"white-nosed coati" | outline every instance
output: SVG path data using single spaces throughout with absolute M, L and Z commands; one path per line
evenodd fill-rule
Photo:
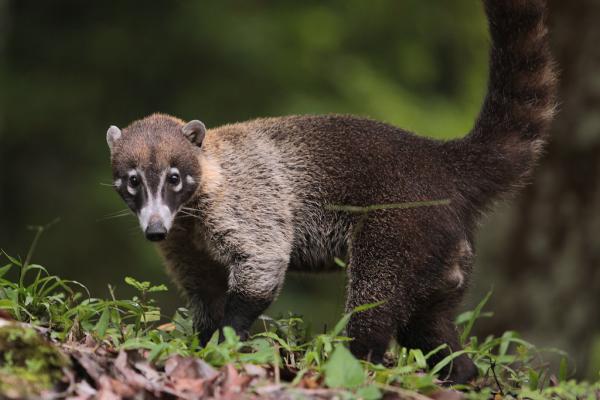
M 403 345 L 428 351 L 446 342 L 452 350 L 460 349 L 453 320 L 471 271 L 473 232 L 479 216 L 496 198 L 523 184 L 543 147 L 555 107 L 556 77 L 547 39 L 545 0 L 484 0 L 492 38 L 489 90 L 473 130 L 463 140 L 433 141 L 380 122 L 345 115 L 300 116 L 260 119 L 207 130 L 200 121 L 185 122 L 167 115 L 156 114 L 134 122 L 122 131 L 113 125 L 107 132 L 116 189 L 137 216 L 148 239 L 158 241 L 168 268 L 189 299 L 199 335 L 205 342 L 215 330 L 227 325 L 243 335 L 279 293 L 287 270 L 323 270 L 336 255 L 349 258 L 347 308 L 383 301 L 377 308 L 353 315 L 347 328 L 353 354 L 379 363 L 392 337 Z M 447 199 L 446 205 L 405 209 L 383 209 L 360 215 L 333 209 L 327 205 L 365 206 Z M 463 383 L 475 375 L 474 364 L 464 355 L 455 360 L 449 380 Z M 429 360 L 434 364 L 449 351 L 442 350 Z

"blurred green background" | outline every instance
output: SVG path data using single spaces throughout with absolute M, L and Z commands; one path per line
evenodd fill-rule
M 159 110 L 186 119 L 201 119 L 210 127 L 261 116 L 308 113 L 351 113 L 372 117 L 436 138 L 457 138 L 469 131 L 485 92 L 488 44 L 484 14 L 479 0 L 423 0 L 247 1 L 100 1 L 0 1 L 1 102 L 0 161 L 0 246 L 10 254 L 24 256 L 32 237 L 27 225 L 42 224 L 60 216 L 61 222 L 42 238 L 34 259 L 56 274 L 83 282 L 97 296 L 108 296 L 107 284 L 115 284 L 120 295 L 129 295 L 122 278 L 128 275 L 156 282 L 168 281 L 154 247 L 144 240 L 134 217 L 105 219 L 125 206 L 111 188 L 103 185 L 112 181 L 105 132 L 109 125 L 125 126 L 133 120 Z M 464 307 L 471 307 L 495 284 L 494 320 L 479 327 L 482 334 L 517 328 L 532 340 L 569 350 L 587 375 L 597 374 L 592 348 L 598 348 L 599 245 L 597 238 L 583 245 L 582 235 L 598 238 L 600 223 L 584 229 L 576 223 L 559 226 L 560 237 L 543 238 L 553 220 L 562 220 L 561 209 L 583 207 L 565 195 L 547 196 L 547 189 L 574 178 L 553 175 L 563 162 L 584 157 L 580 153 L 563 155 L 574 139 L 568 137 L 553 158 L 554 146 L 540 171 L 545 180 L 528 190 L 512 207 L 504 206 L 488 219 L 480 233 L 480 256 L 473 287 Z M 289 276 L 283 295 L 268 313 L 275 315 L 292 311 L 302 314 L 318 328 L 336 321 L 343 309 L 344 275 Z M 560 33 L 570 14 L 581 17 L 580 24 L 589 28 L 594 23 L 580 15 L 580 6 L 572 6 L 551 22 L 561 36 L 555 40 L 560 61 L 569 33 Z M 585 172 L 596 168 L 593 158 L 600 130 L 596 121 L 587 127 L 593 140 L 573 151 L 584 151 L 592 164 L 581 166 Z M 587 182 L 585 224 L 599 216 L 593 207 L 598 182 Z M 170 312 L 183 303 L 173 290 L 159 299 L 164 311 Z M 582 73 L 562 88 L 586 84 L 575 79 L 594 79 L 595 73 Z M 575 121 L 592 112 L 565 109 Z M 568 121 L 555 131 L 557 136 L 574 127 Z M 581 247 L 591 246 L 591 257 L 578 255 Z M 550 253 L 559 250 L 560 264 Z M 542 227 L 541 233 L 531 232 L 531 226 Z M 577 51 L 563 56 L 578 59 Z M 557 9 L 568 7 L 555 1 Z

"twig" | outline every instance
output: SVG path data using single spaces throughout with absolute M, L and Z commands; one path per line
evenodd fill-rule
M 28 266 L 30 262 L 38 242 L 43 232 L 48 229 L 52 226 L 60 221 L 60 218 L 56 218 L 56 219 L 47 224 L 43 226 L 29 226 L 28 229 L 37 231 L 35 235 L 24 262 L 23 267 Z
M 397 203 L 365 206 L 339 205 L 329 204 L 324 207 L 328 210 L 362 214 L 381 210 L 404 209 L 408 209 L 421 207 L 425 207 L 449 205 L 451 202 L 448 198 L 443 200 L 421 201 L 415 202 Z
M 502 388 L 502 386 L 496 374 L 495 370 L 496 362 L 490 357 L 489 356 L 490 363 L 490 367 L 492 374 L 501 396 L 504 396 L 504 392 Z
M 279 350 L 279 346 L 276 342 L 274 345 L 274 375 L 275 383 L 279 385 L 280 383 L 280 370 L 279 361 L 280 359 L 279 354 L 280 354 Z

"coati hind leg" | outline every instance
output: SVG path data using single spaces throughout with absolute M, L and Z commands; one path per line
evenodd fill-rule
M 462 349 L 459 341 L 457 329 L 454 323 L 455 310 L 445 305 L 433 305 L 429 309 L 419 313 L 404 327 L 398 330 L 397 339 L 399 344 L 410 349 L 414 348 L 422 350 L 425 355 L 442 345 L 448 345 L 428 358 L 428 365 L 432 368 L 447 356 Z M 477 375 L 477 370 L 474 364 L 465 353 L 456 358 L 440 372 L 440 378 L 450 383 L 461 384 L 466 383 Z
M 407 261 L 401 248 L 402 237 L 381 212 L 373 212 L 354 225 L 349 251 L 349 277 L 346 309 L 350 311 L 358 306 L 381 302 L 383 303 L 366 311 L 354 313 L 349 322 L 347 329 L 348 336 L 352 338 L 350 348 L 354 355 L 360 358 L 369 360 L 374 363 L 381 363 L 385 352 L 396 331 L 398 321 L 407 321 L 412 313 L 413 305 L 410 282 L 401 280 L 401 272 Z
M 444 260 L 440 260 L 441 273 L 435 281 L 438 287 L 422 302 L 411 318 L 408 324 L 399 326 L 397 337 L 398 343 L 406 347 L 420 349 L 426 354 L 442 345 L 448 346 L 433 354 L 428 360 L 428 364 L 432 368 L 447 356 L 462 349 L 454 320 L 456 315 L 456 310 L 463 296 L 466 286 L 466 278 L 471 269 L 472 257 L 471 247 L 466 240 L 461 240 Z M 451 363 L 440 372 L 440 378 L 450 383 L 465 384 L 477 375 L 477 370 L 474 364 L 467 355 L 463 354 L 453 359 Z M 437 266 L 433 266 L 432 270 L 438 270 Z
M 396 336 L 400 344 L 407 347 L 421 349 L 425 354 L 444 343 L 455 352 L 461 349 L 453 320 L 456 307 L 462 296 L 469 265 L 465 264 L 470 257 L 470 248 L 454 244 L 458 241 L 451 239 L 457 234 L 450 229 L 446 232 L 439 231 L 444 224 L 444 218 L 432 210 L 428 213 L 421 211 L 404 211 L 399 215 L 388 211 L 370 213 L 355 231 L 350 246 L 349 282 L 347 307 L 349 311 L 356 306 L 384 301 L 380 306 L 353 315 L 348 326 L 348 335 L 354 339 L 349 346 L 356 356 L 376 363 L 381 361 L 392 337 Z M 464 355 L 455 359 L 448 378 L 454 382 L 466 382 L 476 374 L 476 369 L 470 359 Z M 446 349 L 438 353 L 429 360 L 432 366 L 451 351 Z M 448 257 L 432 256 L 436 247 L 448 248 Z M 435 221 L 435 228 L 427 229 L 427 221 Z

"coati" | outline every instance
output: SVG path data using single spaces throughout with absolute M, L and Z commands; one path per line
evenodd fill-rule
M 347 308 L 383 301 L 378 307 L 353 315 L 347 327 L 352 352 L 359 357 L 380 363 L 392 337 L 402 345 L 427 352 L 445 343 L 455 352 L 460 346 L 453 320 L 472 271 L 474 229 L 479 217 L 497 198 L 524 184 L 544 145 L 555 108 L 556 74 L 547 39 L 545 0 L 483 0 L 491 35 L 489 89 L 472 131 L 460 140 L 434 141 L 381 122 L 347 115 L 297 116 L 258 119 L 207 130 L 200 120 L 185 122 L 169 115 L 155 114 L 134 122 L 123 130 L 111 125 L 107 133 L 116 190 L 137 216 L 148 240 L 156 241 L 174 279 L 187 294 L 201 340 L 205 342 L 219 328 L 231 325 L 241 336 L 278 295 L 287 270 L 325 270 L 334 256 L 348 256 Z M 351 213 L 331 205 L 369 206 L 447 199 L 442 205 L 402 209 L 376 209 L 365 214 Z M 464 355 L 454 360 L 448 379 L 462 384 L 477 374 L 471 360 Z M 435 364 L 451 350 L 442 350 L 428 361 Z

